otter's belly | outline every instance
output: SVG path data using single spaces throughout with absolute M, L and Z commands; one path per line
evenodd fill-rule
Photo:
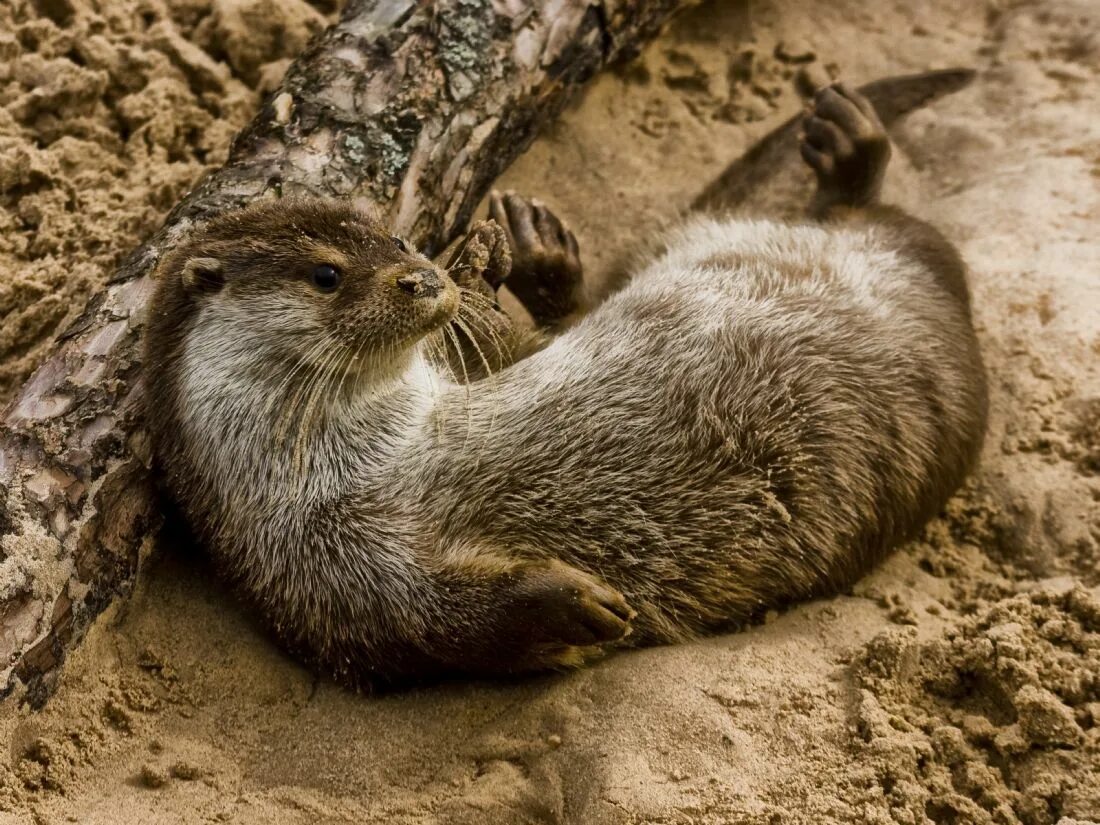
M 464 436 L 435 453 L 430 473 L 448 493 L 433 498 L 434 519 L 446 540 L 478 539 L 560 556 L 659 578 L 667 565 L 709 575 L 733 565 L 748 575 L 756 564 L 815 573 L 817 582 L 863 566 L 863 554 L 903 535 L 957 484 L 973 429 L 942 390 L 966 382 L 965 368 L 926 345 L 937 333 L 892 299 L 914 285 L 895 259 L 817 229 L 798 230 L 789 246 L 754 250 L 719 245 L 702 259 L 665 257 L 544 350 L 472 392 Z
M 760 332 L 739 316 L 737 301 L 702 281 L 690 297 L 673 288 L 630 289 L 544 350 L 499 375 L 495 382 L 480 382 L 466 412 L 461 397 L 447 416 L 456 421 L 453 435 L 435 455 L 431 476 L 438 486 L 455 491 L 455 498 L 433 497 L 437 523 L 457 536 L 475 534 L 510 543 L 553 548 L 568 545 L 623 557 L 660 552 L 707 554 L 736 540 L 748 521 L 759 524 L 756 508 L 772 506 L 795 455 L 804 451 L 787 424 L 793 417 L 790 387 L 776 377 L 786 367 L 777 359 L 761 358 Z M 777 519 L 788 515 L 773 507 Z

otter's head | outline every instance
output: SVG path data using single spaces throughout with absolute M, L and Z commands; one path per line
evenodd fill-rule
M 345 364 L 355 358 L 363 369 L 395 367 L 420 339 L 449 322 L 457 311 L 460 292 L 448 275 L 366 213 L 345 202 L 316 199 L 284 199 L 262 203 L 215 218 L 163 263 L 162 276 L 171 279 L 176 298 L 191 306 L 203 323 L 216 324 L 259 358 L 268 356 L 291 362 Z

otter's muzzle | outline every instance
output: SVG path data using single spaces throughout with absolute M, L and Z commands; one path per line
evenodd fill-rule
M 396 284 L 400 289 L 417 298 L 430 298 L 438 296 L 444 289 L 444 283 L 439 272 L 433 269 L 424 269 L 405 275 L 401 276 L 396 280 Z

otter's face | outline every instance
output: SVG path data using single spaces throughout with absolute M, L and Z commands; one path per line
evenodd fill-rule
M 272 354 L 320 363 L 327 360 L 358 357 L 363 365 L 393 360 L 409 351 L 420 339 L 451 321 L 459 306 L 459 290 L 447 274 L 367 214 L 343 202 L 318 199 L 282 199 L 226 214 L 210 222 L 176 258 L 181 287 L 190 298 L 209 311 L 209 322 L 223 324 L 234 334 L 254 339 L 258 349 L 270 343 L 280 351 Z

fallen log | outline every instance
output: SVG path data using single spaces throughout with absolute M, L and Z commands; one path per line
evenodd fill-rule
M 227 164 L 197 185 L 168 217 L 162 228 L 125 260 L 105 290 L 95 296 L 6 410 L 0 430 L 0 657 L 0 697 L 17 692 L 33 706 L 41 706 L 55 685 L 65 657 L 97 615 L 129 590 L 162 522 L 151 476 L 141 379 L 140 337 L 152 285 L 150 274 L 165 251 L 204 219 L 260 197 L 301 193 L 366 199 L 389 218 L 396 231 L 434 255 L 461 232 L 490 184 L 585 82 L 610 62 L 628 55 L 654 33 L 683 0 L 349 0 L 340 21 L 319 37 L 297 61 L 254 120 L 235 140 Z

